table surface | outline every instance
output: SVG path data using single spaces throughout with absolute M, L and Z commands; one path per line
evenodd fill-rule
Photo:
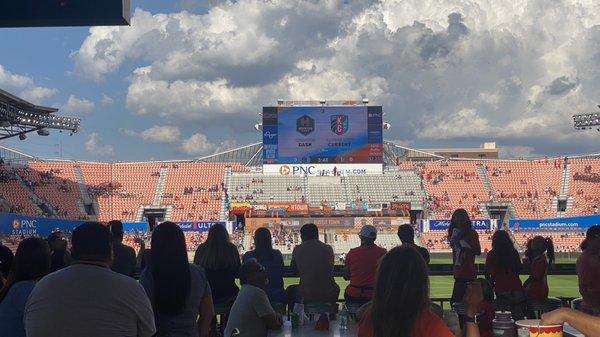
M 314 329 L 316 322 L 311 322 L 296 329 L 292 329 L 290 321 L 285 321 L 283 327 L 279 330 L 271 330 L 268 335 L 270 337 L 355 337 L 358 332 L 358 327 L 356 323 L 351 320 L 348 323 L 348 328 L 345 330 L 340 330 L 339 325 L 339 320 L 334 321 L 330 321 L 330 329 L 327 331 L 318 331 Z M 565 337 L 585 337 L 585 336 L 567 324 L 564 325 L 564 333 Z
M 296 329 L 292 329 L 290 321 L 285 321 L 281 330 L 273 330 L 269 332 L 269 337 L 319 337 L 353 337 L 357 336 L 358 328 L 357 324 L 351 320 L 349 320 L 347 329 L 342 331 L 339 327 L 339 320 L 334 321 L 330 321 L 330 327 L 328 331 L 318 331 L 314 329 L 316 322 L 311 322 Z

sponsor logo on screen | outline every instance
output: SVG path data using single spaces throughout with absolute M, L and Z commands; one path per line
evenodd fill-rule
M 305 136 L 309 135 L 311 133 L 315 130 L 315 123 L 314 119 L 307 115 L 304 115 L 296 120 L 296 128 L 299 133 Z
M 290 167 L 286 165 L 282 165 L 279 169 L 280 174 L 285 176 L 290 175 L 291 171 Z
M 270 140 L 275 139 L 273 138 L 277 137 L 277 133 L 269 131 L 265 131 L 267 132 L 264 132 L 263 136 L 265 137 L 263 138 L 266 138 Z
M 331 125 L 331 129 L 334 133 L 338 135 L 342 135 L 348 132 L 349 126 L 348 116 L 346 115 L 333 115 L 330 117 Z

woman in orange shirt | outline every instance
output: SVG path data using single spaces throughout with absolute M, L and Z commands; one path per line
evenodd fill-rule
M 406 246 L 400 246 L 391 250 L 382 258 L 378 269 L 372 303 L 365 312 L 359 326 L 358 337 L 455 337 L 441 318 L 437 316 L 430 310 L 429 289 L 429 282 L 427 266 L 419 252 L 412 247 Z M 465 298 L 468 320 L 473 320 L 479 305 L 483 298 L 480 286 L 470 286 Z M 466 337 L 479 337 L 479 329 L 475 322 L 466 323 Z

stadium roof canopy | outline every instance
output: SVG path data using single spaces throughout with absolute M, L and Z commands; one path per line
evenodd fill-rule
M 210 155 L 196 159 L 199 162 L 209 162 L 213 163 L 220 162 L 230 162 L 239 163 L 248 166 L 261 166 L 263 162 L 262 142 L 259 142 Z M 444 158 L 438 155 L 418 150 L 405 147 L 388 141 L 384 141 L 384 163 L 387 165 L 396 165 L 396 159 L 405 160 L 409 158 L 421 160 L 438 160 Z
M 36 105 L 14 95 L 0 89 L 0 139 L 4 139 L 16 136 L 20 136 L 24 140 L 25 134 L 38 130 L 38 134 L 43 136 L 49 134 L 48 129 L 66 130 L 74 133 L 78 131 L 80 124 L 80 119 L 75 117 L 67 117 L 55 116 L 54 114 L 59 109 Z

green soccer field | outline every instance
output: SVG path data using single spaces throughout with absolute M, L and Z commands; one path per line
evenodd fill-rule
M 557 297 L 579 297 L 578 284 L 576 275 L 548 275 L 550 292 L 550 296 Z M 430 298 L 450 298 L 452 291 L 454 281 L 452 276 L 430 276 Z M 340 277 L 336 277 L 335 279 L 341 290 L 340 293 L 340 299 L 342 299 L 344 291 L 349 282 Z M 294 284 L 298 284 L 300 278 L 294 277 L 296 278 L 285 278 L 284 283 L 285 287 Z M 521 276 L 524 281 L 527 276 Z

